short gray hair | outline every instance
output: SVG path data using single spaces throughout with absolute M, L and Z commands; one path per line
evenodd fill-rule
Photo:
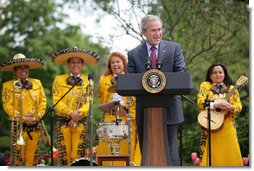
M 162 20 L 160 19 L 161 18 L 155 15 L 147 15 L 141 19 L 141 32 L 144 31 L 148 30 L 147 29 L 147 23 L 151 21 L 159 21 L 163 26 Z

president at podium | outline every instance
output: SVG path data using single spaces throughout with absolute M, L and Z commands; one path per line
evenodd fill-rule
M 180 45 L 174 42 L 170 41 L 166 41 L 162 40 L 162 26 L 163 24 L 161 20 L 158 16 L 148 15 L 143 17 L 141 21 L 141 32 L 145 39 L 144 43 L 141 44 L 135 48 L 128 52 L 128 58 L 127 73 L 144 73 L 151 69 L 154 70 L 158 70 L 164 73 L 180 72 L 184 72 L 186 71 L 184 59 Z M 164 165 L 177 166 L 180 164 L 179 160 L 177 134 L 177 125 L 184 121 L 183 111 L 182 107 L 181 96 L 179 95 L 168 95 L 166 101 L 167 105 L 166 110 L 166 116 L 163 116 L 164 123 L 166 123 L 165 131 L 167 135 L 167 140 L 166 144 L 169 151 L 169 158 Z M 136 107 L 136 123 L 138 128 L 138 132 L 139 140 L 142 152 L 142 159 L 144 156 L 144 147 L 141 147 L 146 143 L 143 140 L 144 129 L 144 125 L 146 121 L 144 118 L 144 113 L 146 106 L 144 106 L 143 98 L 137 98 Z M 149 164 L 145 164 L 143 160 L 142 164 L 149 166 Z M 165 103 L 165 99 L 160 99 Z M 157 143 L 157 140 L 152 140 L 156 143 Z M 151 160 L 155 160 L 155 158 L 151 158 Z

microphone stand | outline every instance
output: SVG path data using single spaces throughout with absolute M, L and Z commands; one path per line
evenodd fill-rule
M 180 138 L 179 136 L 180 142 L 180 151 L 179 149 L 180 156 L 179 154 L 180 158 L 180 166 L 182 166 L 182 149 L 183 151 L 182 146 L 182 123 L 180 123 L 179 126 L 179 132 L 180 136 L 179 134 Z M 191 103 L 192 104 L 194 104 L 194 101 L 183 95 L 181 95 L 182 99 L 183 99 Z
M 210 103 L 214 101 L 210 100 L 208 100 L 208 96 L 205 100 L 204 105 L 207 109 L 208 121 L 208 156 L 207 154 L 209 161 L 209 166 L 211 166 L 211 121 L 210 123 L 211 118 L 210 107 Z
M 115 103 L 115 106 L 117 113 L 120 111 L 120 105 L 121 107 L 120 102 L 118 99 Z M 116 122 L 115 120 L 116 125 L 120 125 L 118 124 L 123 120 L 119 119 L 119 114 L 116 114 Z
M 50 107 L 48 112 L 47 113 L 51 112 L 50 113 L 50 134 L 51 132 L 50 136 L 51 144 L 50 143 L 51 155 L 51 162 L 50 166 L 54 166 L 53 155 L 53 127 L 54 123 L 53 122 L 55 110 L 54 105 L 52 108 Z
M 49 113 L 51 113 L 50 118 L 50 130 L 51 136 L 50 134 L 51 143 L 51 147 L 50 145 L 51 151 L 51 164 L 49 165 L 54 166 L 53 157 L 53 122 L 55 110 L 55 106 L 71 91 L 82 79 L 80 79 L 82 78 L 78 79 L 66 93 L 51 107 L 50 107 L 48 111 L 38 122 L 38 123 Z
M 93 144 L 92 137 L 93 139 L 92 134 L 92 124 L 93 118 L 92 111 L 93 95 L 93 89 L 92 85 L 89 85 L 89 94 L 90 98 L 89 105 L 89 113 L 90 123 L 89 121 L 90 125 L 90 130 L 89 128 L 90 134 L 90 147 L 89 145 L 90 153 L 90 166 L 93 166 L 93 146 L 92 142 Z
M 194 104 L 194 101 L 187 97 L 188 96 L 182 95 L 181 95 L 183 99 L 184 99 L 191 103 L 192 104 Z

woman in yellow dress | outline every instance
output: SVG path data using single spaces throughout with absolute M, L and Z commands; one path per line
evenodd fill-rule
M 60 152 L 59 159 L 59 165 L 70 165 L 75 159 L 85 157 L 85 151 L 87 144 L 86 140 L 87 134 L 87 117 L 89 113 L 89 97 L 85 94 L 88 94 L 87 89 L 89 84 L 88 77 L 81 73 L 82 70 L 85 65 L 91 65 L 97 63 L 99 59 L 97 55 L 88 50 L 84 49 L 76 48 L 70 48 L 66 49 L 63 49 L 56 52 L 52 55 L 52 59 L 54 63 L 68 66 L 70 72 L 60 75 L 56 76 L 52 86 L 53 98 L 53 103 L 56 104 L 63 96 L 67 91 L 71 90 L 55 107 L 58 118 L 57 127 L 57 138 L 58 148 Z
M 198 106 L 200 110 L 205 110 L 204 103 L 206 98 L 211 101 L 215 101 L 210 103 L 210 110 L 214 109 L 219 108 L 226 112 L 224 123 L 222 127 L 218 130 L 211 132 L 211 166 L 243 166 L 242 158 L 237 136 L 237 132 L 234 120 L 239 112 L 242 110 L 242 104 L 241 104 L 238 91 L 236 90 L 228 101 L 225 100 L 226 94 L 233 89 L 232 81 L 228 72 L 226 68 L 223 64 L 217 63 L 210 66 L 207 72 L 206 81 L 201 83 L 200 88 L 197 98 Z M 200 146 L 201 144 L 201 166 L 209 166 L 208 149 L 208 132 L 205 128 L 202 131 Z
M 131 143 L 130 154 L 131 152 L 130 159 L 134 166 L 140 166 L 141 160 L 141 155 L 139 145 L 136 128 L 135 117 L 135 97 L 123 97 L 119 95 L 115 92 L 109 89 L 113 85 L 115 84 L 115 77 L 121 74 L 124 74 L 126 69 L 127 61 L 126 57 L 122 54 L 118 52 L 111 52 L 108 58 L 107 68 L 104 74 L 99 81 L 99 100 L 100 104 L 103 104 L 114 101 L 118 101 L 120 105 L 122 110 L 128 109 L 128 103 L 130 103 L 130 111 L 129 111 L 131 119 Z M 115 111 L 118 109 L 114 108 L 112 110 L 104 112 L 103 117 L 103 122 L 115 122 L 117 117 Z M 98 153 L 96 154 L 101 155 L 110 154 L 111 151 L 108 143 L 99 141 Z M 128 140 L 121 140 L 120 145 L 120 154 L 128 154 Z M 112 166 L 125 166 L 125 163 L 120 161 L 114 161 Z M 120 115 L 118 119 L 125 122 L 127 124 L 127 115 Z M 109 166 L 113 163 L 107 162 L 103 162 L 103 166 Z

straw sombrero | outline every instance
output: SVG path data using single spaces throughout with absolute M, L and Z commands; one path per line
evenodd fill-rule
M 35 69 L 40 67 L 44 65 L 45 63 L 42 59 L 36 58 L 26 58 L 26 56 L 20 53 L 19 53 L 15 55 L 11 61 L 1 64 L 0 65 L 0 71 L 13 71 L 14 67 L 22 65 L 26 65 L 29 66 L 29 69 Z
M 100 57 L 94 52 L 90 50 L 84 49 L 82 49 L 74 47 L 75 48 L 69 48 L 60 50 L 51 55 L 53 63 L 65 65 L 67 64 L 69 59 L 73 57 L 78 57 L 82 59 L 83 59 L 85 65 L 90 65 L 95 64 L 99 61 Z

